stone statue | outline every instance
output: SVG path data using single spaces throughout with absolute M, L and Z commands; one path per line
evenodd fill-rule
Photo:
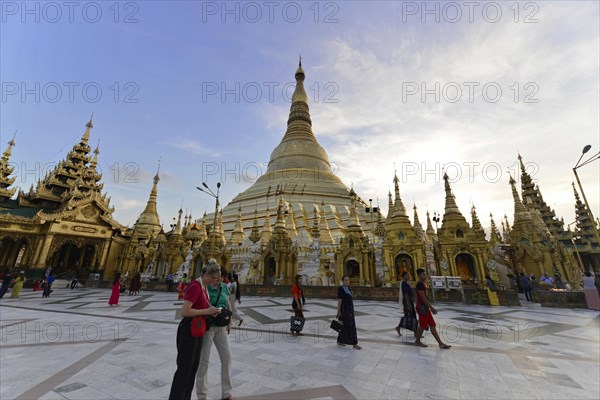
M 502 248 L 502 244 L 498 243 L 494 245 L 494 247 L 490 249 L 491 253 L 491 256 L 486 264 L 492 278 L 495 276 L 497 276 L 500 282 L 504 287 L 508 288 L 512 287 L 510 278 L 506 275 L 510 274 L 514 275 L 514 271 L 508 266 L 506 259 L 506 252 Z
M 319 270 L 308 278 L 308 286 L 336 286 L 335 277 L 335 272 L 331 270 L 330 265 L 330 261 L 328 257 L 323 257 L 320 263 Z
M 251 265 L 246 274 L 240 277 L 239 280 L 241 284 L 248 284 L 255 285 L 262 284 L 262 273 L 259 266 L 259 260 L 256 258 L 252 260 Z

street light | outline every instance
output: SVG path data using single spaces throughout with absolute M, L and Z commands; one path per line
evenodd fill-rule
M 589 205 L 579 178 L 577 173 L 577 169 L 581 167 L 586 165 L 595 160 L 600 159 L 600 152 L 595 154 L 586 160 L 582 162 L 581 161 L 584 155 L 590 150 L 592 146 L 588 144 L 582 149 L 582 153 L 578 161 L 573 169 L 574 174 L 586 206 L 589 217 L 592 222 L 592 224 L 597 241 L 600 243 L 600 235 L 597 228 L 591 209 Z
M 216 233 L 217 217 L 219 205 L 219 192 L 221 185 L 220 181 L 216 185 L 217 189 L 215 193 L 211 190 L 205 182 L 203 182 L 202 185 L 205 188 L 199 187 L 195 187 L 200 191 L 209 195 L 210 196 L 215 198 L 215 213 L 214 217 L 212 233 L 213 233 L 210 247 L 209 258 L 214 258 L 214 248 L 216 237 Z
M 576 243 L 572 234 L 570 235 L 570 239 L 574 247 L 575 252 L 580 265 L 582 271 L 585 271 L 585 267 L 582 260 Z M 566 226 L 570 233 L 570 226 L 579 222 L 585 219 L 581 217 Z
M 434 215 L 432 219 L 435 223 L 436 227 L 436 234 L 438 230 L 438 222 L 440 222 L 440 214 L 436 211 L 434 211 Z

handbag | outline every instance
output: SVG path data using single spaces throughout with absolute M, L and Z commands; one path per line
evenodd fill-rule
M 290 329 L 293 331 L 300 332 L 302 331 L 305 323 L 305 319 L 303 316 L 299 316 L 293 315 L 295 316 L 292 316 L 290 321 L 291 327 Z
M 425 304 L 419 304 L 418 309 L 419 316 L 420 315 L 427 315 L 429 312 L 429 307 Z
M 344 327 L 343 323 L 340 321 L 336 319 L 333 319 L 330 326 L 331 329 L 339 333 L 340 333 L 343 331 Z
M 231 310 L 227 309 L 222 309 L 221 312 L 214 317 L 211 317 L 210 322 L 219 327 L 223 327 L 228 325 L 231 321 L 232 314 Z M 219 285 L 219 290 L 215 300 L 214 306 L 216 307 L 216 305 L 220 297 L 222 290 L 222 285 Z
M 191 336 L 196 337 L 202 337 L 206 333 L 207 327 L 207 322 L 205 316 L 197 316 L 192 318 L 191 325 Z
M 408 315 L 405 315 L 401 318 L 400 323 L 400 327 L 409 330 L 413 332 L 416 332 L 418 324 L 417 319 L 413 317 Z

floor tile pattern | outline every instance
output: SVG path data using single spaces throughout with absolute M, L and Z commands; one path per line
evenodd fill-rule
M 336 345 L 336 333 L 328 328 L 336 310 L 336 300 L 307 299 L 304 337 L 289 335 L 289 319 L 292 314 L 290 299 L 253 297 L 243 299 L 238 308 L 244 317 L 244 324 L 230 334 L 233 357 L 232 375 L 236 396 L 241 399 L 594 399 L 600 398 L 600 313 L 591 310 L 473 306 L 440 303 L 436 320 L 443 339 L 453 346 L 451 350 L 439 350 L 429 332 L 425 337 L 428 348 L 414 347 L 412 332 L 399 337 L 394 329 L 400 316 L 397 302 L 355 301 L 358 333 L 362 351 Z M 175 338 L 181 302 L 175 293 L 142 292 L 139 296 L 121 296 L 120 307 L 108 308 L 109 291 L 105 289 L 57 289 L 50 298 L 42 299 L 39 292 L 24 291 L 18 300 L 8 298 L 0 299 L 0 399 L 167 399 L 175 366 Z M 218 355 L 214 350 L 208 377 L 209 398 L 220 398 Z

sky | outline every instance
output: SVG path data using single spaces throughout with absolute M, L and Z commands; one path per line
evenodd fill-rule
M 387 213 L 387 194 L 396 170 L 405 206 L 417 205 L 422 222 L 426 211 L 444 212 L 443 170 L 448 173 L 459 207 L 467 219 L 473 203 L 485 228 L 492 212 L 498 225 L 504 213 L 513 220 L 513 204 L 508 174 L 518 174 L 518 153 L 538 184 L 546 201 L 567 224 L 574 220 L 573 168 L 586 144 L 592 144 L 591 156 L 600 150 L 600 9 L 597 1 L 475 2 L 316 1 L 276 2 L 131 1 L 63 2 L 1 2 L 0 36 L 0 150 L 18 131 L 11 161 L 16 167 L 17 185 L 26 190 L 67 154 L 80 138 L 92 113 L 94 126 L 89 144 L 100 147 L 99 163 L 107 193 L 111 196 L 115 220 L 131 226 L 145 205 L 160 158 L 158 210 L 165 228 L 181 207 L 197 217 L 213 208 L 213 199 L 194 189 L 204 181 L 213 187 L 220 180 L 223 205 L 252 184 L 266 169 L 270 154 L 284 135 L 299 53 L 302 57 L 315 136 L 328 153 L 334 172 L 364 199 L 380 199 L 382 211 Z M 577 169 L 595 218 L 600 216 L 600 160 Z

